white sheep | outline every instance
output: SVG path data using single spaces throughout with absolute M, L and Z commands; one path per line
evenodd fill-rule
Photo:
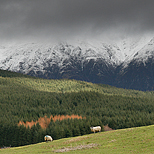
M 96 126 L 94 127 L 90 127 L 91 131 L 95 133 L 96 132 L 101 132 L 101 126 Z
M 51 136 L 47 135 L 44 137 L 45 142 L 46 141 L 53 141 L 53 138 Z

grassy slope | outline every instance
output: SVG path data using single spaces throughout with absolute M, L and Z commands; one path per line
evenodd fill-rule
M 92 153 L 103 154 L 114 154 L 139 153 L 143 153 L 150 154 L 154 152 L 154 125 L 151 126 L 147 126 L 135 128 L 124 129 L 111 131 L 109 132 L 104 132 L 93 134 L 76 137 L 70 138 L 66 138 L 47 143 L 43 142 L 42 143 L 25 146 L 13 148 L 6 149 L 2 149 L 1 148 L 0 153 L 5 154 L 14 154 L 16 153 L 21 154 L 31 153 L 35 154 L 42 153 L 55 153 L 54 150 L 69 147 L 76 147 L 78 146 L 85 145 L 93 143 L 97 144 L 97 146 L 90 149 L 79 149 L 72 151 L 65 152 L 65 153 L 88 154 Z

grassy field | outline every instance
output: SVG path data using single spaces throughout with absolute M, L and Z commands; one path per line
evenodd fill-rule
M 127 154 L 129 153 L 134 154 L 138 153 L 153 154 L 154 152 L 154 125 L 150 126 L 147 126 L 141 127 L 116 130 L 105 132 L 81 136 L 56 140 L 47 143 L 45 142 L 40 143 L 26 146 L 12 148 L 2 149 L 0 151 L 1 154 L 28 154 L 26 153 L 38 154 L 47 153 L 45 154 L 52 153 L 62 153 L 62 152 L 74 154 L 95 154 L 93 153 L 100 154 Z

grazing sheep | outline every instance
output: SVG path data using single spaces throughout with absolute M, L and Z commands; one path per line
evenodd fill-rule
M 53 138 L 51 136 L 47 135 L 44 137 L 45 142 L 46 141 L 53 141 Z
M 91 131 L 95 133 L 96 132 L 101 132 L 101 127 L 100 126 L 96 126 L 94 127 L 90 127 Z

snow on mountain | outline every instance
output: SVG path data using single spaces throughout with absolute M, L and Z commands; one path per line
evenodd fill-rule
M 70 58 L 71 57 L 75 57 L 84 61 L 91 59 L 96 59 L 101 58 L 109 62 L 110 63 L 119 64 L 122 60 L 118 58 L 121 53 L 117 47 L 101 43 L 100 43 L 99 47 L 96 47 L 90 44 L 83 42 L 81 42 L 77 45 L 70 45 L 66 43 L 59 43 L 58 45 L 42 44 L 35 43 L 21 44 L 7 47 L 1 47 L 0 50 L 0 69 L 16 71 L 20 71 L 22 65 L 22 72 L 27 73 L 31 70 L 38 70 L 43 71 L 44 65 L 46 65 L 47 60 L 51 65 L 57 64 L 60 67 L 62 67 L 65 60 Z
M 81 41 L 77 41 L 70 44 L 65 42 L 55 44 L 47 43 L 49 44 L 39 43 L 30 43 L 14 44 L 10 45 L 0 46 L 0 69 L 13 71 L 17 72 L 21 72 L 27 74 L 31 71 L 37 71 L 45 73 L 46 69 L 44 68 L 55 66 L 59 67 L 62 72 L 64 67 L 69 67 L 67 66 L 71 65 L 70 59 L 78 60 L 82 64 L 88 61 L 92 60 L 96 61 L 101 58 L 106 63 L 115 67 L 123 64 L 124 69 L 128 65 L 130 61 L 135 59 L 141 60 L 145 60 L 154 54 L 154 39 L 152 39 L 148 36 L 143 36 L 139 37 L 132 38 L 128 37 L 124 37 L 120 39 L 108 41 L 109 42 L 101 41 L 89 42 Z
M 154 38 L 149 41 L 151 42 L 149 42 L 141 49 L 136 53 L 135 54 L 134 56 L 133 54 L 134 58 L 135 59 L 139 61 L 143 61 L 144 62 L 148 60 L 148 58 L 150 58 L 154 56 Z
M 5 59 L 7 56 L 5 53 L 5 47 L 4 46 L 0 46 L 0 61 Z
M 138 61 L 146 61 L 148 56 L 152 55 L 150 54 L 152 53 L 148 50 L 153 50 L 154 48 L 154 44 L 152 40 L 153 40 L 151 36 L 142 36 L 144 37 L 131 38 L 125 38 L 121 41 L 117 43 L 120 49 L 124 53 L 125 57 L 122 63 L 123 63 L 123 68 L 126 68 L 128 65 L 132 60 L 137 60 L 138 58 Z

